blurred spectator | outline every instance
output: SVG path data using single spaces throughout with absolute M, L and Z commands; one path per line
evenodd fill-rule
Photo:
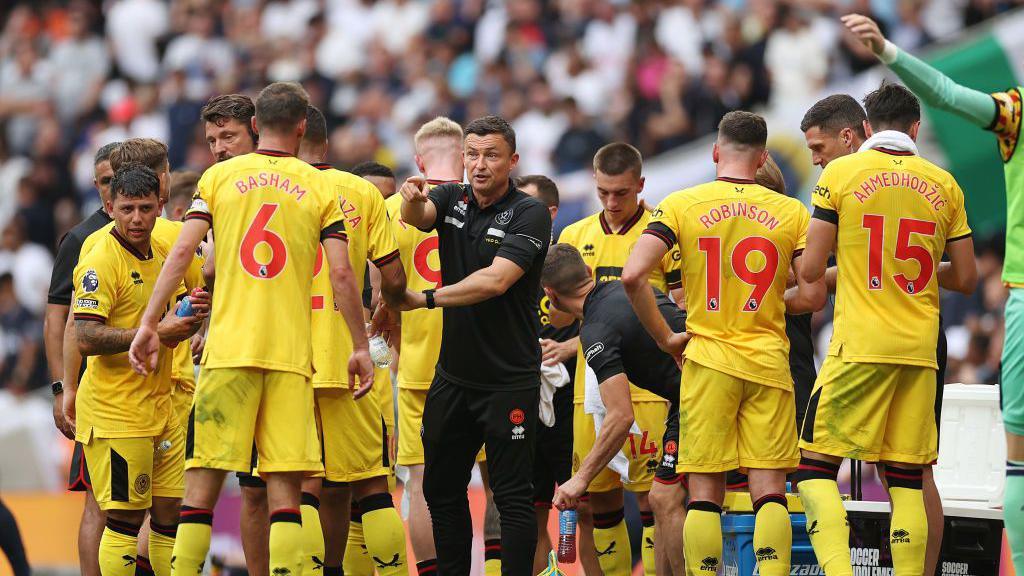
M 563 112 L 568 120 L 568 127 L 556 143 L 553 153 L 554 174 L 560 174 L 590 168 L 595 152 L 609 141 L 597 128 L 593 126 L 572 99 L 566 99 L 562 106 Z
M 157 40 L 165 34 L 169 27 L 169 18 L 167 4 L 159 0 L 116 0 L 107 9 L 107 36 L 112 44 L 115 60 L 121 73 L 135 81 L 150 82 L 157 80 L 160 69 L 160 61 L 157 49 Z
M 105 42 L 93 30 L 93 6 L 84 0 L 77 0 L 70 4 L 67 16 L 68 36 L 55 44 L 49 55 L 49 62 L 52 69 L 59 72 L 53 78 L 53 95 L 58 115 L 64 124 L 72 123 L 85 113 L 95 109 L 106 78 L 110 70 L 110 61 Z
M 804 103 L 823 87 L 828 70 L 828 52 L 822 50 L 817 36 L 810 26 L 811 13 L 806 9 L 794 7 L 788 4 L 782 4 L 779 9 L 779 20 L 781 27 L 771 34 L 766 45 L 765 62 L 772 79 L 771 103 L 775 106 L 795 106 L 805 110 Z
M 230 91 L 235 61 L 232 47 L 226 40 L 213 36 L 216 22 L 211 8 L 193 6 L 188 12 L 185 33 L 177 36 L 168 44 L 163 66 L 169 71 L 183 71 L 186 79 L 185 92 L 186 96 L 194 100 L 205 99 L 212 93 Z
M 20 305 L 36 317 L 40 318 L 45 307 L 47 294 L 53 261 L 50 252 L 41 245 L 29 242 L 26 235 L 26 224 L 24 218 L 19 215 L 12 219 L 3 230 L 0 240 L 0 274 L 11 274 L 13 278 L 13 291 Z
M 28 153 L 35 138 L 39 123 L 39 116 L 44 115 L 48 107 L 47 99 L 52 78 L 50 66 L 40 58 L 34 43 L 29 40 L 22 40 L 13 47 L 13 55 L 5 60 L 0 67 L 0 119 L 6 119 L 6 132 L 7 144 L 12 152 L 19 154 Z
M 44 381 L 39 370 L 42 335 L 42 323 L 38 316 L 34 316 L 22 306 L 15 294 L 14 280 L 10 272 L 2 272 L 0 276 L 0 387 L 17 394 L 39 387 Z

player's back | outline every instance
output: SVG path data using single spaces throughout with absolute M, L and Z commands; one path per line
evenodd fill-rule
M 789 344 L 785 331 L 785 290 L 791 259 L 804 247 L 809 214 L 800 202 L 758 185 L 751 181 L 720 178 L 716 181 L 674 193 L 662 202 L 654 214 L 654 222 L 667 227 L 676 237 L 665 241 L 677 242 L 682 253 L 683 281 L 687 288 L 687 330 L 695 335 L 686 349 L 686 359 L 741 378 L 786 389 L 792 388 L 788 359 Z
M 357 286 L 363 286 L 367 268 L 365 264 L 369 259 L 378 267 L 398 257 L 383 199 L 377 189 L 368 181 L 353 174 L 335 169 L 328 164 L 317 164 L 331 192 L 336 195 L 344 219 L 348 239 L 347 252 Z M 314 270 L 311 302 L 313 339 L 313 360 L 316 371 L 313 378 L 314 386 L 347 384 L 347 362 L 352 350 L 352 338 L 344 318 L 334 304 L 332 287 L 327 264 L 322 248 L 318 247 Z
M 829 353 L 850 361 L 895 363 L 935 367 L 935 339 L 938 328 L 938 291 L 937 268 L 948 240 L 969 235 L 962 191 L 950 174 L 917 155 L 874 149 L 837 159 L 827 166 L 814 193 L 815 217 L 835 223 L 838 227 L 836 249 L 838 272 L 834 329 Z
M 402 312 L 403 322 L 401 340 L 403 353 L 398 375 L 399 386 L 405 388 L 427 389 L 432 381 L 440 350 L 443 316 L 442 309 L 421 309 Z M 408 289 L 415 292 L 441 287 L 441 278 L 438 235 L 436 231 L 424 232 L 401 220 L 401 195 L 395 194 L 385 201 L 401 256 L 402 265 L 406 273 Z
M 318 247 L 322 237 L 333 234 L 343 236 L 337 195 L 330 192 L 318 170 L 297 158 L 276 152 L 258 151 L 215 164 L 203 174 L 192 206 L 184 219 L 200 218 L 210 222 L 216 241 L 215 260 L 218 281 L 213 296 L 213 306 L 217 312 L 212 315 L 203 361 L 206 367 L 251 367 L 311 374 L 310 315 L 311 280 Z

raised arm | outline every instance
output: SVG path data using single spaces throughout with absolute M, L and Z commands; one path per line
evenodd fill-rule
M 407 179 L 399 191 L 403 199 L 401 206 L 401 216 L 403 221 L 423 230 L 429 230 L 436 226 L 437 212 L 435 205 L 429 198 L 426 181 L 423 177 L 415 176 Z
M 471 274 L 457 283 L 441 287 L 435 291 L 434 299 L 436 307 L 448 307 L 469 306 L 502 295 L 525 274 L 525 270 L 510 259 L 498 256 L 494 258 L 492 264 Z M 421 308 L 426 306 L 425 294 L 408 292 L 403 309 Z
M 855 14 L 850 14 L 842 17 L 843 24 L 887 66 L 902 80 L 905 85 L 928 105 L 956 114 L 982 128 L 990 128 L 996 116 L 996 103 L 989 94 L 959 85 L 942 73 L 926 63 L 902 50 L 887 40 L 881 33 L 876 23 L 866 16 Z

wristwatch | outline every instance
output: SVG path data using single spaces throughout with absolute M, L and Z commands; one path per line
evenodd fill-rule
M 63 384 L 61 380 L 59 380 L 52 382 L 51 389 L 53 396 L 60 395 L 63 391 Z
M 426 309 L 435 309 L 436 305 L 434 297 L 435 289 L 429 289 L 422 291 L 425 296 L 426 303 L 425 304 Z

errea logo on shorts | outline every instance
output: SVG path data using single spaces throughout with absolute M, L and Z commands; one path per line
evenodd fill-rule
M 585 352 L 585 360 L 589 362 L 598 354 L 604 351 L 604 347 L 603 342 L 598 342 L 589 347 Z

